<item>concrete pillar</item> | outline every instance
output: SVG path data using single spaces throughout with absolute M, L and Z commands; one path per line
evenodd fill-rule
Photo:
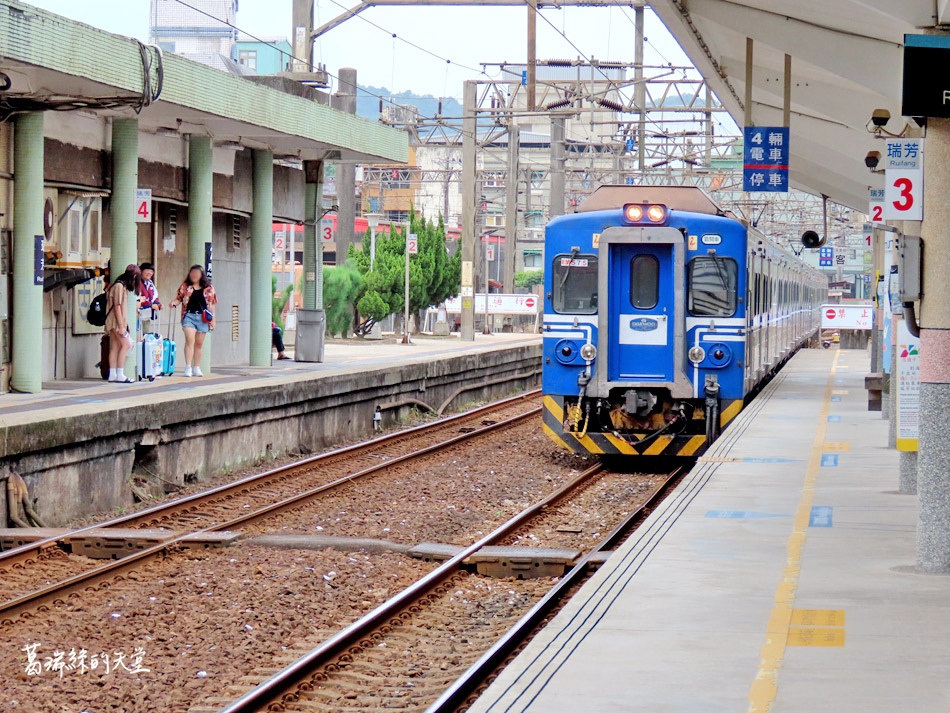
M 883 373 L 883 366 L 881 361 L 883 330 L 883 312 L 877 300 L 877 292 L 878 286 L 876 280 L 882 269 L 883 255 L 883 231 L 875 226 L 872 230 L 872 252 L 873 258 L 872 275 L 875 281 L 872 286 L 875 308 L 874 330 L 872 330 L 871 351 L 871 373 Z
M 550 154 L 550 196 L 549 219 L 565 214 L 565 119 L 561 117 L 553 117 L 551 121 Z
M 303 260 L 303 307 L 297 313 L 297 329 L 295 349 L 296 361 L 319 362 L 324 361 L 325 316 L 323 312 L 323 246 L 320 222 L 322 215 L 323 165 L 321 161 L 304 161 L 305 181 L 305 210 Z
M 511 123 L 509 129 L 508 161 L 506 179 L 505 228 L 504 267 L 503 277 L 504 293 L 514 293 L 514 285 L 517 249 L 517 239 L 519 171 L 520 129 L 516 124 Z
M 43 236 L 44 138 L 44 115 L 41 111 L 17 115 L 15 120 L 14 135 L 14 173 L 13 290 L 12 319 L 12 365 L 11 386 L 13 390 L 28 393 L 38 393 L 42 387 L 42 367 L 43 285 L 36 285 L 34 276 L 36 236 Z
M 335 238 L 336 248 L 336 264 L 341 265 L 346 261 L 349 245 L 355 240 L 355 231 L 354 227 L 356 212 L 355 164 L 342 162 L 337 164 L 336 181 L 338 210 L 337 219 L 337 229 Z M 356 114 L 356 102 L 357 70 L 350 68 L 340 68 L 338 91 L 333 98 L 333 107 L 341 111 L 351 114 Z
M 304 167 L 306 180 L 305 187 L 305 218 L 304 227 L 302 300 L 304 309 L 322 309 L 323 253 L 322 231 L 320 224 L 322 216 L 323 168 L 322 161 L 306 161 Z
M 271 362 L 272 269 L 271 265 L 273 209 L 273 151 L 256 149 L 252 151 L 253 161 L 253 211 L 251 224 L 250 287 L 250 340 L 249 361 L 251 366 L 269 366 Z
M 206 243 L 212 243 L 212 215 L 213 179 L 212 146 L 210 137 L 191 135 L 189 139 L 189 241 L 188 245 L 189 265 L 205 265 Z M 211 365 L 211 339 L 206 338 L 202 350 L 202 357 L 200 367 L 204 373 L 210 373 Z
M 129 264 L 138 264 L 137 241 L 137 225 L 135 221 L 135 202 L 138 185 L 138 119 L 114 119 L 112 126 L 112 194 L 110 200 L 110 210 L 112 217 L 112 241 L 110 263 L 110 278 L 113 282 Z M 132 331 L 133 347 L 126 358 L 125 373 L 130 376 L 136 373 L 135 344 L 137 337 L 134 330 L 137 323 L 136 302 L 134 298 L 128 300 L 128 323 Z
M 946 237 L 946 227 L 950 222 L 950 203 L 945 199 L 950 192 L 950 118 L 929 118 L 926 143 L 927 158 L 924 168 L 924 198 L 925 214 L 921 234 L 926 246 L 923 273 L 923 297 L 920 304 L 921 344 L 918 475 L 917 486 L 919 499 L 917 537 L 917 565 L 920 570 L 933 572 L 950 572 L 950 441 L 946 438 L 950 429 L 950 412 L 946 407 L 950 399 L 950 280 L 950 244 Z
M 900 454 L 899 488 L 899 492 L 903 494 L 917 494 L 918 452 L 902 451 Z
M 476 177 L 477 147 L 476 134 L 478 122 L 476 113 L 477 85 L 473 80 L 466 80 L 463 86 L 463 118 L 461 196 L 461 297 L 460 336 L 462 341 L 474 341 L 474 324 L 475 318 L 474 303 L 474 271 L 476 243 Z

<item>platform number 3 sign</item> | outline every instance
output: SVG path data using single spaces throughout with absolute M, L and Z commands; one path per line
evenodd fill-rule
M 923 142 L 919 139 L 901 139 L 887 141 L 887 153 L 885 172 L 885 188 L 883 218 L 887 220 L 907 220 L 918 221 L 923 219 Z
M 142 223 L 150 223 L 152 220 L 152 193 L 151 189 L 137 189 L 135 203 L 135 222 Z

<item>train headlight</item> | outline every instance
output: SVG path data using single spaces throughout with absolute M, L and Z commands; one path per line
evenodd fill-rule
M 638 222 L 643 219 L 644 211 L 643 206 L 634 204 L 625 206 L 624 213 L 626 220 L 630 222 Z
M 703 361 L 706 356 L 706 352 L 702 347 L 698 346 L 693 346 L 688 352 L 688 357 L 691 362 L 695 365 L 697 365 Z
M 580 349 L 580 354 L 581 358 L 587 361 L 592 361 L 596 358 L 597 354 L 597 350 L 595 346 L 590 343 L 585 343 Z
M 647 216 L 650 221 L 655 223 L 659 223 L 664 221 L 666 217 L 666 211 L 663 205 L 651 205 L 647 210 Z

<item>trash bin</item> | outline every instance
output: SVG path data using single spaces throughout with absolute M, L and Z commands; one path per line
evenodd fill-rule
M 326 316 L 323 310 L 298 309 L 296 313 L 297 321 L 295 352 L 295 360 L 303 362 L 324 362 L 324 352 L 326 321 Z

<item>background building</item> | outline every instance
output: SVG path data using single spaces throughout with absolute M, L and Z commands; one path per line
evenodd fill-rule
M 238 33 L 214 17 L 235 25 L 238 4 L 237 0 L 196 0 L 196 4 L 206 15 L 173 0 L 151 0 L 150 11 L 150 41 L 166 52 L 171 52 L 222 70 L 232 70 L 231 63 L 237 60 L 235 48 Z

